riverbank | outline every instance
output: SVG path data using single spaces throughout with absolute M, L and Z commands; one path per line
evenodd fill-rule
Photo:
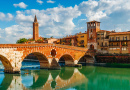
M 120 63 L 96 63 L 92 64 L 86 64 L 86 66 L 97 66 L 104 67 L 108 67 L 121 68 L 130 68 L 130 64 Z

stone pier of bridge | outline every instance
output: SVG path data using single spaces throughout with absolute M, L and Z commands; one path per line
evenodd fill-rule
M 61 58 L 64 58 L 66 67 L 67 66 L 73 66 L 78 63 L 81 58 L 86 54 L 87 48 L 76 47 L 72 46 L 61 45 L 53 44 L 0 44 L 0 59 L 2 63 L 4 66 L 4 72 L 9 73 L 20 73 L 21 65 L 22 67 L 22 62 L 28 55 L 32 53 L 33 54 L 37 57 L 40 63 L 40 68 L 51 69 L 60 69 L 60 65 L 58 63 Z M 93 61 L 92 59 L 90 63 L 94 63 L 94 59 Z

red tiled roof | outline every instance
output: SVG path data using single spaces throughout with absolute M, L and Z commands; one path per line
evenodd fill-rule
M 130 32 L 118 32 L 114 33 L 110 33 L 110 35 L 119 35 L 130 34 Z
M 112 31 L 102 30 L 97 31 L 99 32 L 106 31 L 106 32 L 110 32 Z

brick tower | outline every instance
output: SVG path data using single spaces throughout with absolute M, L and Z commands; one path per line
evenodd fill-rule
M 90 49 L 97 49 L 97 31 L 101 30 L 100 29 L 100 22 L 96 21 L 89 21 L 91 22 L 87 22 L 87 45 L 88 43 L 87 48 Z
M 39 25 L 38 24 L 36 14 L 34 19 L 33 26 L 33 40 L 38 40 L 39 38 Z

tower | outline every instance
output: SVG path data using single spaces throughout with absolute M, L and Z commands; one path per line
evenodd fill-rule
M 88 43 L 87 48 L 90 49 L 97 49 L 97 31 L 101 30 L 100 29 L 100 22 L 96 21 L 89 21 L 91 22 L 87 22 L 87 45 Z
M 39 25 L 38 24 L 36 14 L 34 19 L 33 26 L 33 40 L 38 40 L 39 36 Z

